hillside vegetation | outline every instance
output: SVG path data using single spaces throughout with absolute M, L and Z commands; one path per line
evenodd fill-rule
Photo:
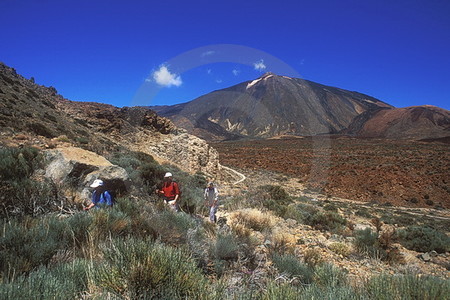
M 49 182 L 43 181 L 39 171 L 45 164 L 40 151 L 32 148 L 2 148 L 0 152 L 0 176 L 2 191 L 2 231 L 0 241 L 0 298 L 6 299 L 257 299 L 447 299 L 450 289 L 448 260 L 450 247 L 448 232 L 448 219 L 416 219 L 407 214 L 402 215 L 390 214 L 378 206 L 371 209 L 333 201 L 317 201 L 309 197 L 291 197 L 281 186 L 265 185 L 225 195 L 228 187 L 224 186 L 218 225 L 206 221 L 206 212 L 203 206 L 202 191 L 207 179 L 203 174 L 190 175 L 171 165 L 160 165 L 149 155 L 136 152 L 111 153 L 109 160 L 127 170 L 135 188 L 117 198 L 116 205 L 111 209 L 84 212 L 58 192 L 58 187 Z M 167 210 L 153 192 L 164 171 L 171 171 L 183 189 L 182 212 L 176 213 Z M 426 252 L 432 257 L 428 263 L 416 257 L 417 251 Z

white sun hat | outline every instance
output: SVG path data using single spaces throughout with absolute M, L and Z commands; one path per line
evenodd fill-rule
M 104 184 L 104 182 L 102 180 L 98 179 L 96 179 L 90 186 L 90 187 L 95 188 L 101 186 L 105 185 Z
M 172 173 L 168 172 L 167 172 L 164 177 L 173 177 Z

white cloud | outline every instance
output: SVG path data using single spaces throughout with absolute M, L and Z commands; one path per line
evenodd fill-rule
M 219 84 L 223 82 L 224 81 L 220 79 L 216 79 L 216 83 L 220 83 Z
M 262 71 L 266 69 L 266 65 L 265 65 L 263 60 L 262 59 L 258 62 L 256 62 L 252 65 L 254 65 L 254 69 L 258 71 Z
M 201 55 L 202 57 L 209 56 L 215 54 L 215 51 L 210 50 L 210 51 L 203 52 Z
M 234 69 L 233 68 L 232 73 L 236 76 L 238 76 L 240 72 L 240 70 Z
M 209 76 L 212 72 L 212 70 L 210 69 L 209 70 L 208 68 L 207 73 Z
M 158 84 L 165 87 L 175 86 L 179 87 L 182 83 L 182 81 L 181 77 L 173 73 L 171 73 L 165 65 L 162 65 L 157 71 L 153 72 L 153 78 L 156 82 Z

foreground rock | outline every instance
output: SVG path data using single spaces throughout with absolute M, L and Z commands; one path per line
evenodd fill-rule
M 76 190 L 71 195 L 75 201 L 83 201 L 89 199 L 89 185 L 97 178 L 102 179 L 108 187 L 118 192 L 126 191 L 130 183 L 129 177 L 125 169 L 112 164 L 104 157 L 90 151 L 75 147 L 67 147 L 65 148 L 59 148 L 45 151 L 45 157 L 47 162 L 47 166 L 45 170 L 45 176 L 65 189 L 67 194 L 68 190 Z

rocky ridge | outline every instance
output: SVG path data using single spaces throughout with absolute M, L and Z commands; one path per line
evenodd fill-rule
M 152 110 L 142 107 L 126 107 L 120 108 L 105 104 L 90 102 L 77 102 L 68 100 L 59 95 L 54 87 L 47 87 L 36 84 L 33 79 L 29 80 L 21 76 L 12 68 L 0 63 L 0 136 L 2 145 L 32 145 L 44 148 L 52 148 L 68 141 L 70 145 L 84 148 L 102 155 L 122 149 L 138 150 L 151 155 L 161 161 L 167 161 L 178 164 L 182 170 L 193 173 L 198 171 L 217 176 L 220 167 L 217 152 L 205 142 L 196 137 L 176 128 L 170 120 L 159 116 Z M 164 141 L 163 145 L 158 144 Z

